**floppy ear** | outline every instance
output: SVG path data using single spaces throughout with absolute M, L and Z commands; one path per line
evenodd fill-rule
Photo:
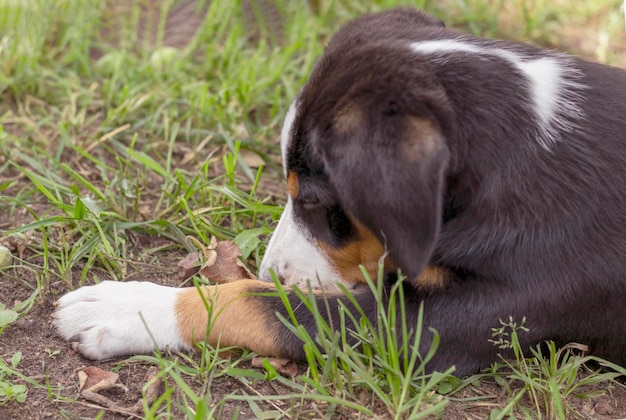
M 445 139 L 433 117 L 425 116 L 402 115 L 396 102 L 389 102 L 373 116 L 354 103 L 344 106 L 335 116 L 332 130 L 325 133 L 332 138 L 317 139 L 327 172 L 338 193 L 344 210 L 355 217 L 385 245 L 394 264 L 411 279 L 416 279 L 428 263 L 437 240 L 442 217 L 442 207 L 445 171 L 449 160 L 449 153 Z

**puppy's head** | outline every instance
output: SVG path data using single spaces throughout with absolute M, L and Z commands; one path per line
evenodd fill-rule
M 289 197 L 284 213 L 269 244 L 260 272 L 261 279 L 269 279 L 269 268 L 273 268 L 284 283 L 303 285 L 309 279 L 314 286 L 329 288 L 340 281 L 353 286 L 363 280 L 358 266 L 363 265 L 372 275 L 382 259 L 389 270 L 400 268 L 410 278 L 416 278 L 426 265 L 432 253 L 440 225 L 444 175 L 450 157 L 446 139 L 452 129 L 454 117 L 443 89 L 425 61 L 411 51 L 407 43 L 388 34 L 384 42 L 373 42 L 357 45 L 351 41 L 354 34 L 343 29 L 343 39 L 333 39 L 298 97 L 290 107 L 282 132 L 281 145 Z

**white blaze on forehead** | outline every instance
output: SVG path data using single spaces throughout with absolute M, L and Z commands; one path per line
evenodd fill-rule
M 336 289 L 337 283 L 341 282 L 341 277 L 330 264 L 327 256 L 320 248 L 317 243 L 299 223 L 294 217 L 291 198 L 289 198 L 279 222 L 271 238 L 261 265 L 259 278 L 270 282 L 269 269 L 273 269 L 286 285 L 297 285 L 305 289 L 308 279 L 313 287 L 322 287 L 327 290 Z
M 284 171 L 286 177 L 287 173 L 287 151 L 291 142 L 293 126 L 297 112 L 297 98 L 291 104 L 285 117 L 281 133 L 281 149 L 283 164 Z
M 419 53 L 433 55 L 442 55 L 457 52 L 494 56 L 503 60 L 513 66 L 526 78 L 530 94 L 534 112 L 538 119 L 538 126 L 540 133 L 538 140 L 541 146 L 548 150 L 551 144 L 560 138 L 559 130 L 572 130 L 576 125 L 576 119 L 581 118 L 583 113 L 579 106 L 581 99 L 581 90 L 586 87 L 577 81 L 583 76 L 580 71 L 574 67 L 571 59 L 565 55 L 554 53 L 548 56 L 535 57 L 526 55 L 503 48 L 471 44 L 467 38 L 453 39 L 431 40 L 412 43 L 410 48 Z

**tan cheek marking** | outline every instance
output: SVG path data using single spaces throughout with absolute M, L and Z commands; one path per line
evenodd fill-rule
M 353 218 L 349 217 L 357 230 L 359 238 L 340 248 L 334 248 L 322 242 L 318 241 L 318 245 L 329 258 L 332 264 L 339 273 L 342 279 L 347 282 L 358 283 L 364 283 L 365 281 L 358 265 L 363 265 L 371 277 L 375 279 L 377 274 L 379 260 L 385 253 L 385 248 L 375 235 Z M 393 264 L 388 257 L 384 259 L 385 269 L 393 268 Z
M 326 253 L 344 281 L 356 283 L 361 283 L 365 281 L 358 266 L 362 264 L 372 278 L 376 278 L 379 260 L 385 253 L 384 247 L 375 235 L 352 217 L 349 218 L 359 233 L 358 239 L 341 248 L 333 248 L 324 243 L 318 241 L 320 248 Z M 416 279 L 416 287 L 431 290 L 445 287 L 450 279 L 450 272 L 442 267 L 428 265 Z M 388 256 L 384 260 L 385 270 L 393 270 L 395 266 Z
M 253 280 L 242 280 L 231 283 L 214 286 L 208 286 L 201 288 L 211 309 L 210 329 L 208 336 L 208 344 L 214 347 L 218 345 L 222 347 L 235 346 L 249 349 L 265 356 L 278 356 L 280 348 L 278 337 L 279 324 L 276 323 L 275 315 L 263 305 L 259 305 L 258 299 L 263 298 L 245 295 L 252 290 L 275 290 L 266 283 Z M 182 337 L 190 345 L 197 341 L 204 341 L 209 323 L 209 314 L 197 288 L 190 288 L 180 293 L 176 302 L 175 311 L 177 318 L 177 324 Z
M 296 173 L 292 171 L 288 172 L 287 180 L 288 192 L 292 199 L 298 198 L 297 197 L 299 193 L 299 189 L 298 178 Z
M 429 266 L 431 265 L 425 267 L 421 274 L 417 277 L 416 281 L 417 287 L 430 290 L 445 287 L 450 277 L 450 273 L 444 268 L 437 266 Z

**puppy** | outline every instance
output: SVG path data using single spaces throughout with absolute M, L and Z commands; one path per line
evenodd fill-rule
M 325 291 L 316 298 L 329 300 L 330 313 L 310 314 L 292 298 L 299 323 L 315 334 L 314 316 L 332 317 L 338 300 L 345 300 L 335 286 L 340 282 L 354 289 L 355 297 L 367 316 L 374 318 L 374 299 L 357 267 L 361 265 L 374 275 L 380 261 L 391 281 L 399 269 L 404 276 L 407 326 L 416 325 L 419 305 L 424 304 L 424 324 L 441 334 L 439 350 L 427 368 L 432 371 L 455 365 L 459 375 L 471 374 L 497 360 L 499 349 L 489 342 L 492 328 L 510 317 L 519 324 L 524 319 L 528 332 L 519 331 L 524 348 L 546 341 L 586 343 L 593 354 L 626 364 L 626 129 L 626 71 L 522 44 L 478 38 L 448 30 L 441 21 L 420 11 L 401 8 L 358 18 L 338 31 L 287 113 L 280 143 L 290 197 L 261 264 L 260 279 L 268 281 L 272 268 L 285 285 L 302 287 L 308 280 Z M 279 298 L 252 293 L 274 290 L 271 282 L 243 281 L 201 289 L 212 306 L 208 313 L 197 289 L 176 289 L 143 282 L 105 282 L 69 293 L 58 301 L 55 324 L 62 335 L 87 357 L 99 359 L 150 351 L 154 348 L 190 349 L 195 340 L 206 339 L 213 345 L 246 347 L 262 355 L 304 360 L 302 345 L 275 316 L 286 313 Z M 422 338 L 422 351 L 431 344 L 432 332 Z

